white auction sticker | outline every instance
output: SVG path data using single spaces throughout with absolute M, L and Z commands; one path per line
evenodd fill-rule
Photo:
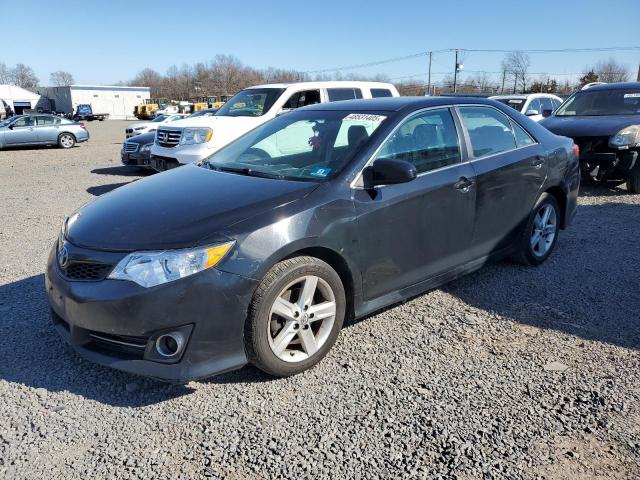
M 638 93 L 630 93 L 624 94 L 624 98 L 640 98 L 640 92 L 636 92 Z
M 343 120 L 360 121 L 381 122 L 388 117 L 385 116 L 372 114 L 353 113 L 346 116 Z

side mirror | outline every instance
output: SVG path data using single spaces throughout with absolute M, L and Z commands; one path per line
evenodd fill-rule
M 364 184 L 365 188 L 372 188 L 376 186 L 406 183 L 415 179 L 418 174 L 414 165 L 404 160 L 386 159 L 377 159 L 371 166 L 367 167 L 363 173 Z
M 526 117 L 527 116 L 535 116 L 540 114 L 541 113 L 537 110 L 533 109 L 530 109 L 525 112 Z
M 542 116 L 545 118 L 550 117 L 552 114 L 553 110 L 549 109 L 546 109 L 542 111 Z
M 16 124 L 11 124 L 6 128 L 13 130 L 14 129 L 14 125 Z

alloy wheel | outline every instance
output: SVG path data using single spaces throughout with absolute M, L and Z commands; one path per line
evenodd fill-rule
M 328 283 L 318 276 L 309 275 L 297 279 L 287 285 L 280 293 L 271 307 L 268 325 L 268 334 L 269 344 L 274 354 L 281 360 L 294 363 L 303 361 L 314 355 L 326 342 L 332 330 L 336 314 L 336 306 L 335 295 Z
M 60 139 L 60 142 L 64 148 L 70 148 L 72 145 L 73 147 L 73 140 L 71 136 L 67 135 L 63 135 Z
M 555 208 L 549 204 L 545 204 L 538 211 L 534 219 L 530 243 L 533 253 L 538 257 L 543 257 L 550 249 L 555 239 L 557 232 L 557 217 Z

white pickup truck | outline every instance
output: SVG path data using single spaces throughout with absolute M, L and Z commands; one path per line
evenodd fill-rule
M 164 170 L 203 159 L 249 131 L 279 115 L 303 106 L 336 101 L 364 98 L 395 97 L 400 95 L 393 85 L 388 83 L 351 81 L 323 81 L 301 83 L 261 85 L 242 90 L 222 106 L 214 116 L 193 117 L 160 126 L 157 131 L 155 142 L 151 150 L 151 164 L 157 170 Z

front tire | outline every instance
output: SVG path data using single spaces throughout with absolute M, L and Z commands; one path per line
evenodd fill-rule
M 245 325 L 245 344 L 248 357 L 251 363 L 266 373 L 279 377 L 291 376 L 306 370 L 318 363 L 328 352 L 335 342 L 344 321 L 346 302 L 344 288 L 339 276 L 328 264 L 314 257 L 301 256 L 285 260 L 275 265 L 266 275 L 256 290 Z
M 633 194 L 640 194 L 640 164 L 633 167 L 630 172 L 626 183 L 628 191 Z
M 60 148 L 67 149 L 71 148 L 74 146 L 76 142 L 75 138 L 72 134 L 68 133 L 62 133 L 58 138 L 58 145 Z
M 536 203 L 533 209 L 517 246 L 517 251 L 513 257 L 516 262 L 526 265 L 535 266 L 542 264 L 551 254 L 555 247 L 557 241 L 561 216 L 560 209 L 557 200 L 551 195 L 547 193 L 543 193 Z

